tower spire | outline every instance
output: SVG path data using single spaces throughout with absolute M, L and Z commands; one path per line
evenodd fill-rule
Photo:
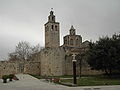
M 48 22 L 55 22 L 55 14 L 54 16 L 53 8 L 51 8 L 50 15 L 48 17 Z
M 74 29 L 73 25 L 71 25 L 71 29 Z

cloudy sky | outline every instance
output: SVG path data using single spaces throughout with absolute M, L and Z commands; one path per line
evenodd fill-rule
M 111 36 L 112 34 L 120 32 L 120 0 L 0 0 L 0 60 L 3 60 L 7 58 L 8 54 L 8 53 L 13 52 L 17 43 L 21 41 L 27 41 L 34 45 L 38 44 L 38 43 L 42 46 L 44 46 L 44 25 L 47 21 L 47 18 L 52 7 L 53 9 L 54 7 L 54 12 L 56 16 L 56 20 L 61 23 L 60 24 L 60 36 L 61 46 L 63 43 L 63 36 L 68 35 L 71 24 L 75 26 L 73 27 L 77 30 L 77 34 L 79 34 L 83 37 L 83 41 L 92 39 L 93 41 L 98 40 L 99 37 L 102 36 L 106 35 Z

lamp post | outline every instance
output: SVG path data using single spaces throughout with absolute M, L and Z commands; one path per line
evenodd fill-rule
M 71 55 L 73 56 L 73 61 L 72 59 L 73 65 L 73 84 L 77 85 L 75 84 L 77 84 L 76 73 L 76 58 L 75 60 L 76 55 L 75 54 Z

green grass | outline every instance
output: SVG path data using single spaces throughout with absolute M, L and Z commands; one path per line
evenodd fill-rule
M 99 76 L 93 75 L 95 76 L 83 76 L 77 80 L 77 86 L 92 86 L 107 85 L 120 85 L 120 77 L 116 77 L 118 78 L 114 77 L 110 78 L 102 75 L 97 75 Z M 48 76 L 48 78 L 57 78 L 55 77 L 60 78 L 61 78 L 61 84 L 69 86 L 73 86 L 71 85 L 73 82 L 73 80 L 71 75 L 67 76 Z M 45 78 L 44 77 L 37 75 L 31 75 L 33 76 L 39 79 Z M 63 79 L 65 78 L 72 78 L 70 79 Z
M 112 78 L 112 79 L 98 76 L 89 76 L 85 77 L 86 76 L 82 77 L 81 78 L 77 80 L 77 85 L 80 86 L 93 86 L 106 85 L 120 85 L 120 78 L 118 79 L 116 79 Z M 71 83 L 74 81 L 71 79 L 63 79 L 62 78 L 61 83 Z
M 66 75 L 62 76 L 46 76 L 49 78 L 72 78 L 72 76 L 70 75 Z M 45 78 L 42 76 L 38 75 L 34 75 L 30 74 L 30 75 L 39 79 Z
M 32 76 L 39 79 L 42 79 L 43 77 L 38 75 L 34 75 L 30 74 Z

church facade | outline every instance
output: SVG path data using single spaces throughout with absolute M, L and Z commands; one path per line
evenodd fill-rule
M 45 28 L 45 48 L 43 49 L 38 53 L 31 58 L 34 60 L 30 61 L 1 61 L 0 64 L 0 77 L 3 75 L 9 74 L 14 73 L 12 74 L 21 73 L 25 73 L 38 75 L 47 76 L 55 76 L 68 75 L 72 75 L 72 55 L 74 53 L 77 55 L 83 53 L 81 52 L 85 52 L 88 49 L 89 45 L 89 41 L 87 41 L 83 42 L 82 39 L 81 35 L 77 35 L 76 32 L 76 31 L 72 25 L 69 31 L 69 35 L 64 36 L 63 41 L 64 39 L 64 44 L 60 46 L 60 26 L 59 22 L 56 22 L 56 19 L 53 11 L 50 11 L 50 16 L 49 14 L 48 19 L 47 24 L 46 22 L 44 26 Z M 92 70 L 91 70 L 86 61 L 87 60 L 82 60 L 82 63 L 78 58 L 77 63 L 77 74 L 84 74 L 84 75 L 98 74 L 99 72 Z
M 51 76 L 70 75 L 72 75 L 73 70 L 72 61 L 73 57 L 72 56 L 73 53 L 75 53 L 77 57 L 77 55 L 82 53 L 88 50 L 89 45 L 89 41 L 87 41 L 83 42 L 82 39 L 81 35 L 77 35 L 76 32 L 76 31 L 72 25 L 69 31 L 69 35 L 64 36 L 63 41 L 64 39 L 64 44 L 60 46 L 60 29 L 59 22 L 56 22 L 56 19 L 53 11 L 50 11 L 50 15 L 48 16 L 48 20 L 46 24 L 44 25 L 45 27 L 45 47 L 42 51 L 41 49 L 40 56 L 41 70 L 41 74 L 42 76 L 46 75 Z M 79 60 L 77 60 L 77 74 L 89 74 L 95 72 L 91 70 L 86 61 L 87 60 L 80 60 L 80 58 L 75 58 Z

